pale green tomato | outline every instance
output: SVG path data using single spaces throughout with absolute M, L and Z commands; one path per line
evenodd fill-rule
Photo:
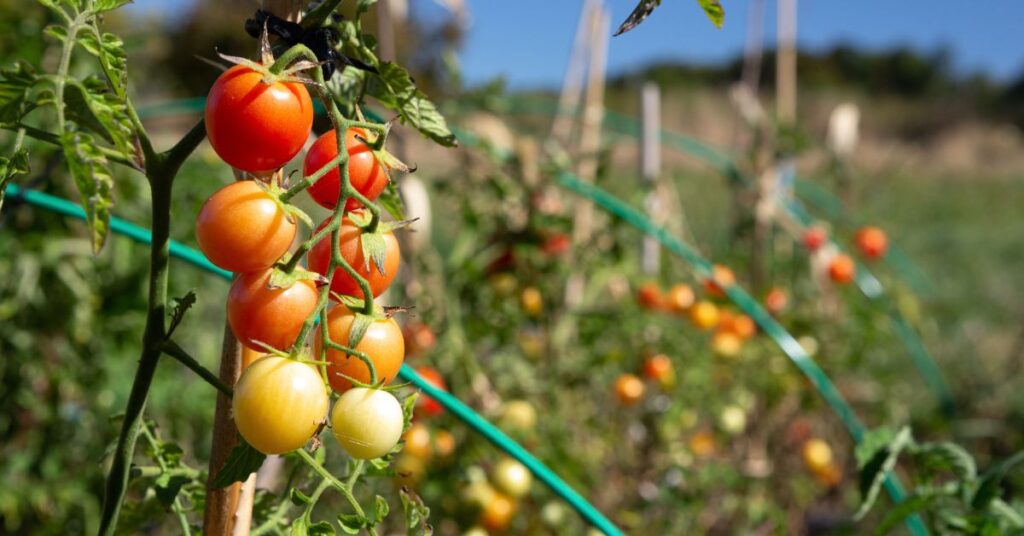
M 350 456 L 357 459 L 371 459 L 380 457 L 388 453 L 398 442 L 402 434 L 404 421 L 401 405 L 395 397 L 388 392 L 378 389 L 356 387 L 345 392 L 337 399 L 332 412 L 332 429 L 335 437 Z
M 492 479 L 496 487 L 513 498 L 518 498 L 527 494 L 531 484 L 532 476 L 528 469 L 520 463 L 510 458 L 506 458 L 499 462 L 494 468 L 492 475 Z
M 283 357 L 269 356 L 257 360 L 244 371 L 235 386 L 232 404 L 236 425 L 243 438 L 256 449 L 266 454 L 282 454 L 302 447 L 311 439 L 325 419 L 329 405 L 329 399 L 325 385 L 319 373 L 313 366 Z

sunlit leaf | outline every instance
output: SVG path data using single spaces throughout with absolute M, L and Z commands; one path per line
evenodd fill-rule
M 86 133 L 70 131 L 61 136 L 60 142 L 72 176 L 79 191 L 81 203 L 86 213 L 88 223 L 92 233 L 93 252 L 100 252 L 108 235 L 113 201 L 113 179 L 108 161 L 97 147 L 95 138 Z
M 378 76 L 372 77 L 367 92 L 376 98 L 386 107 L 398 113 L 402 122 L 412 126 L 431 139 L 444 146 L 457 146 L 456 138 L 450 131 L 444 118 L 438 111 L 435 105 L 418 89 L 407 71 L 393 62 L 381 62 Z

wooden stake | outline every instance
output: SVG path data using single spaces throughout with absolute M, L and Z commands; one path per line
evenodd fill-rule
M 658 194 L 657 181 L 660 174 L 660 89 L 654 82 L 648 82 L 643 85 L 641 96 L 642 124 L 642 134 L 640 142 L 641 166 L 641 175 L 644 188 L 648 191 L 645 202 L 648 214 L 656 224 L 663 224 L 662 203 Z M 660 245 L 654 237 L 644 236 L 642 244 L 642 253 L 641 258 L 643 272 L 647 275 L 656 275 L 660 262 Z
M 778 36 L 776 93 L 778 118 L 780 122 L 791 125 L 796 121 L 797 97 L 797 66 L 796 49 L 797 13 L 797 0 L 778 0 L 778 16 L 777 20 Z
M 598 0 L 584 0 L 582 5 L 574 40 L 571 54 L 563 82 L 556 115 L 552 125 L 551 138 L 565 146 L 569 145 L 574 115 L 578 107 L 583 84 L 585 68 L 591 47 L 592 25 L 595 11 L 598 7 Z

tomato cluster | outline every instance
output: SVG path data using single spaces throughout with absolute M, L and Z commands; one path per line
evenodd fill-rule
M 351 190 L 343 190 L 337 133 L 333 130 L 319 137 L 304 157 L 303 182 L 314 201 L 336 213 L 312 230 L 314 236 L 335 221 L 336 231 L 323 233 L 319 241 L 304 244 L 308 271 L 288 256 L 298 234 L 298 221 L 306 216 L 287 202 L 294 193 L 285 189 L 278 169 L 298 155 L 312 131 L 313 110 L 309 94 L 301 82 L 277 76 L 256 64 L 234 66 L 219 77 L 209 92 L 205 114 L 207 133 L 214 151 L 230 166 L 253 177 L 221 188 L 204 203 L 196 223 L 197 244 L 213 264 L 236 274 L 227 298 L 227 317 L 231 330 L 246 350 L 246 367 L 234 388 L 233 407 L 235 421 L 242 438 L 259 451 L 275 455 L 302 448 L 326 423 L 330 402 L 329 386 L 338 396 L 330 413 L 332 433 L 352 458 L 378 458 L 392 451 L 402 436 L 405 419 L 398 399 L 382 387 L 396 377 L 406 355 L 403 334 L 395 320 L 368 307 L 356 310 L 347 305 L 381 295 L 393 281 L 400 264 L 399 244 L 390 229 L 370 218 L 363 203 L 375 200 L 389 183 L 386 153 L 371 144 L 367 130 L 352 127 L 346 132 L 347 174 Z M 321 336 L 314 337 L 312 350 L 327 361 L 322 368 L 308 358 L 305 338 L 324 303 L 328 275 L 332 304 L 326 314 L 325 331 L 331 345 Z M 371 363 L 378 383 L 371 385 Z M 377 249 L 366 249 L 371 241 Z

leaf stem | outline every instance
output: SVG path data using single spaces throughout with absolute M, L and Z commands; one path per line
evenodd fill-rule
M 209 384 L 229 398 L 233 396 L 233 390 L 220 381 L 219 377 L 211 371 L 203 366 L 176 343 L 172 340 L 168 340 L 162 345 L 162 352 L 172 357 L 194 372 Z
M 357 515 L 365 519 L 367 515 L 352 493 L 350 487 L 339 480 L 314 459 L 305 449 L 298 449 L 296 452 L 302 460 L 314 470 L 320 476 L 327 481 L 345 497 Z M 372 536 L 376 536 L 376 530 L 372 527 L 368 527 L 368 531 Z

